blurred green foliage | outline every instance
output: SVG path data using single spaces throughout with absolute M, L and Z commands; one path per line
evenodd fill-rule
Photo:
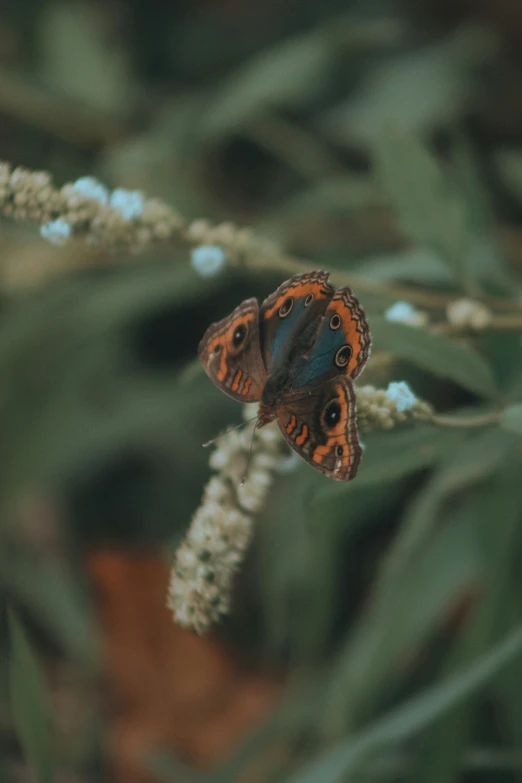
M 362 383 L 404 379 L 456 426 L 418 426 L 368 434 L 360 475 L 344 487 L 302 466 L 278 479 L 259 518 L 255 541 L 237 584 L 234 612 L 218 632 L 246 666 L 284 674 L 289 685 L 279 706 L 231 756 L 203 773 L 181 764 L 177 748 L 159 748 L 149 767 L 162 781 L 233 781 L 252 768 L 262 781 L 402 781 L 500 783 L 522 780 L 522 610 L 518 564 L 522 551 L 522 332 L 519 325 L 460 336 L 390 323 L 382 315 L 400 285 L 425 299 L 433 321 L 444 322 L 443 298 L 492 297 L 494 315 L 519 314 L 522 264 L 522 13 L 516 4 L 484 2 L 473 16 L 467 4 L 430 2 L 194 3 L 16 0 L 0 7 L 0 156 L 14 163 L 51 171 L 60 183 L 90 173 L 115 186 L 140 188 L 171 203 L 188 216 L 245 223 L 322 267 L 381 284 L 379 291 L 359 292 L 373 331 L 375 349 L 394 357 L 383 369 L 369 367 Z M 107 746 L 93 728 L 76 755 L 43 727 L 51 713 L 37 669 L 59 663 L 85 685 L 99 680 L 103 661 L 93 595 L 84 571 L 84 554 L 97 546 L 160 547 L 166 555 L 184 534 L 209 473 L 201 444 L 241 417 L 237 406 L 216 390 L 193 360 L 203 331 L 248 296 L 263 296 L 283 281 L 271 272 L 228 271 L 216 280 L 203 281 L 190 268 L 185 247 L 132 259 L 99 256 L 99 263 L 79 270 L 73 248 L 66 273 L 24 290 L 1 289 L 0 332 L 0 779 L 16 780 L 25 755 L 41 783 L 52 780 L 51 764 L 88 782 L 106 767 Z M 34 232 L 2 222 L 4 259 L 39 253 Z M 500 408 L 500 422 L 475 429 L 458 425 Z M 30 631 L 31 647 L 18 619 L 7 619 L 7 602 Z M 95 704 L 102 727 L 110 720 L 108 706 Z
M 11 699 L 14 721 L 24 749 L 33 772 L 40 783 L 51 783 L 54 779 L 51 737 L 49 726 L 49 706 L 46 701 L 41 673 L 33 652 L 22 627 L 14 614 L 9 613 L 9 625 L 11 640 Z

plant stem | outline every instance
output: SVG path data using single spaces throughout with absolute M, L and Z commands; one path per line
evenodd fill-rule
M 444 309 L 459 296 L 455 293 L 447 294 L 433 291 L 418 287 L 403 285 L 392 285 L 367 278 L 363 276 L 342 270 L 335 270 L 332 275 L 335 284 L 344 285 L 349 285 L 354 288 L 357 293 L 367 293 L 382 296 L 394 300 L 403 300 L 422 307 L 433 309 Z M 241 260 L 244 266 L 255 271 L 267 271 L 271 270 L 291 275 L 314 270 L 318 268 L 317 264 L 285 256 L 272 256 L 249 254 Z M 522 308 L 519 298 L 511 299 L 496 297 L 481 297 L 480 301 L 487 305 L 491 310 L 508 311 L 516 311 L 511 315 L 517 315 Z
M 485 414 L 467 417 L 452 416 L 448 416 L 437 414 L 433 415 L 430 419 L 431 423 L 444 427 L 453 428 L 478 428 L 492 425 L 498 423 L 501 415 L 501 411 L 493 411 Z
M 522 331 L 522 313 L 511 313 L 507 314 L 494 315 L 489 322 L 483 329 L 464 329 L 460 326 L 445 322 L 437 325 L 432 328 L 432 332 L 449 335 L 457 335 L 465 333 L 476 335 L 482 332 L 498 331 L 502 332 L 517 331 Z

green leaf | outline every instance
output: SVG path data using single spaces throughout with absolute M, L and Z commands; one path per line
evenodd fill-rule
M 118 46 L 115 38 L 107 35 L 104 16 L 90 12 L 88 6 L 59 0 L 42 7 L 36 31 L 39 37 L 38 48 L 40 53 L 39 66 L 39 78 L 56 92 L 67 96 L 82 105 L 98 109 L 105 117 L 128 112 L 132 105 L 134 86 L 132 81 L 129 53 L 122 45 Z
M 175 783 L 182 780 L 186 783 L 208 783 L 208 776 L 185 763 L 179 760 L 174 756 L 166 752 L 160 750 L 154 752 L 146 762 L 147 768 L 154 777 L 163 783 Z
M 176 265 L 151 262 L 145 274 L 142 266 L 106 271 L 103 275 L 61 280 L 10 303 L 3 314 L 3 329 L 0 338 L 0 361 L 6 381 L 2 393 L 2 442 L 0 448 L 3 470 L 0 476 L 0 504 L 3 508 L 12 503 L 22 484 L 68 481 L 72 471 L 88 469 L 87 464 L 100 468 L 101 463 L 129 444 L 150 437 L 164 429 L 168 418 L 179 419 L 179 397 L 185 396 L 194 410 L 194 395 L 210 393 L 212 386 L 204 384 L 185 392 L 176 384 L 176 364 L 160 373 L 154 373 L 140 365 L 136 339 L 142 323 L 165 309 L 188 304 L 194 296 L 201 295 L 201 284 L 194 273 Z M 196 453 L 202 450 L 196 439 L 190 439 Z
M 438 546 L 435 531 L 447 504 L 448 497 L 491 476 L 508 458 L 515 444 L 511 436 L 496 428 L 471 433 L 460 443 L 450 442 L 436 471 L 409 504 L 398 532 L 382 564 L 372 591 L 372 599 L 352 631 L 333 671 L 327 696 L 328 714 L 324 729 L 329 736 L 338 736 L 349 725 L 356 725 L 371 712 L 376 702 L 397 678 L 397 665 L 404 655 L 413 655 L 433 629 L 444 607 L 451 603 L 451 584 L 455 594 L 466 585 L 471 582 L 477 569 L 473 556 L 473 541 L 465 538 L 473 528 L 474 510 L 470 513 L 466 505 L 454 517 L 450 537 Z M 428 583 L 425 578 L 425 573 L 434 565 L 434 574 Z M 437 546 L 448 547 L 443 556 Z M 419 570 L 419 562 L 425 563 Z
M 453 430 L 439 428 L 427 425 L 420 425 L 413 427 L 398 427 L 391 431 L 370 433 L 362 437 L 364 452 L 356 482 L 345 484 L 329 483 L 323 482 L 314 488 L 311 498 L 312 505 L 321 504 L 328 499 L 356 493 L 365 487 L 373 487 L 378 484 L 388 484 L 424 470 L 437 462 L 454 448 L 462 438 L 462 434 Z
M 311 485 L 310 503 L 314 506 L 328 500 L 342 497 L 348 494 L 352 497 L 362 489 L 373 488 L 377 485 L 386 485 L 417 473 L 435 464 L 455 447 L 462 439 L 462 433 L 454 430 L 439 428 L 427 425 L 420 425 L 413 427 L 398 427 L 391 431 L 373 432 L 363 436 L 364 452 L 356 482 L 345 483 L 323 482 Z
M 522 403 L 517 403 L 506 408 L 501 416 L 500 423 L 504 429 L 510 432 L 518 434 L 522 434 Z
M 476 394 L 486 397 L 494 397 L 498 393 L 490 365 L 475 351 L 458 343 L 443 335 L 430 333 L 422 329 L 415 328 L 399 323 L 389 322 L 383 317 L 373 317 L 371 325 L 375 349 L 387 351 L 427 371 L 448 379 Z
M 39 665 L 23 628 L 13 613 L 9 610 L 8 617 L 11 644 L 10 685 L 12 707 L 15 725 L 23 748 L 38 783 L 53 783 L 54 777 L 47 700 L 44 684 Z
M 377 173 L 396 212 L 400 228 L 408 238 L 437 252 L 451 267 L 457 279 L 462 280 L 466 276 L 467 259 L 473 243 L 465 205 L 450 186 L 438 163 L 415 137 L 395 127 L 389 127 L 376 138 L 374 150 Z
M 500 673 L 493 684 L 494 696 L 499 702 L 500 709 L 505 716 L 504 720 L 514 747 L 522 748 L 522 701 L 520 697 L 520 684 L 522 680 L 522 661 L 518 659 Z M 518 583 L 518 578 L 513 576 L 509 592 L 504 597 L 500 613 L 502 624 L 506 627 L 510 627 L 519 620 L 521 613 L 521 605 L 519 593 L 517 589 Z M 519 774 L 517 781 L 522 779 Z M 515 551 L 520 552 L 520 546 Z
M 504 185 L 517 200 L 522 200 L 522 153 L 519 148 L 500 148 L 494 154 L 493 159 L 495 167 Z
M 352 134 L 366 143 L 374 141 L 383 123 L 392 117 L 412 133 L 421 133 L 434 122 L 451 112 L 453 103 L 467 86 L 462 73 L 457 73 L 446 42 L 442 44 L 430 47 L 424 47 L 414 52 L 409 51 L 401 57 L 394 56 L 381 61 L 369 71 L 362 89 L 350 107 L 352 114 Z M 436 89 L 431 88 L 435 81 Z
M 418 653 L 425 641 L 437 629 L 457 597 L 480 578 L 480 564 L 473 536 L 473 517 L 468 508 L 463 508 L 461 512 L 453 514 L 447 527 L 435 531 L 426 545 L 415 549 L 415 556 L 407 558 L 404 548 L 411 529 L 404 528 L 385 562 L 375 589 L 375 599 L 363 615 L 339 668 L 331 680 L 345 690 L 345 698 L 333 703 L 333 707 L 339 710 L 340 728 L 345 720 L 343 706 L 348 698 L 352 724 L 358 723 L 368 715 L 377 699 L 386 698 L 389 687 L 396 686 L 398 679 L 397 668 L 401 661 Z
M 57 567 L 56 562 L 40 555 L 36 561 L 30 558 L 22 552 L 2 551 L 0 555 L 0 585 L 6 587 L 9 594 L 26 609 L 63 649 L 72 660 L 87 668 L 93 667 L 97 660 L 97 649 L 95 632 L 77 583 L 65 567 Z M 6 550 L 5 541 L 2 550 Z
M 471 585 L 477 582 L 480 576 L 480 562 L 474 537 L 474 518 L 468 507 L 446 518 L 446 526 L 434 532 L 433 538 L 430 543 L 412 562 L 403 604 L 405 611 L 400 616 L 396 616 L 397 627 L 395 631 L 401 639 L 401 651 L 406 653 L 415 651 L 431 632 L 446 615 L 455 598 Z M 411 596 L 411 586 L 416 586 L 416 596 Z
M 420 471 L 433 464 L 452 448 L 460 436 L 454 432 L 425 425 L 415 427 L 398 429 L 391 432 L 372 433 L 362 437 L 365 449 L 357 481 L 357 487 L 396 480 Z M 349 484 L 338 489 L 347 490 L 356 486 Z
M 323 88 L 332 68 L 335 55 L 330 38 L 321 30 L 311 34 L 285 41 L 272 49 L 264 51 L 233 76 L 217 95 L 202 122 L 202 133 L 204 137 L 221 136 L 243 127 L 268 111 L 280 108 L 296 107 L 310 102 Z
M 512 592 L 512 577 L 519 558 L 517 535 L 521 513 L 519 508 L 520 460 L 513 460 L 510 465 L 472 499 L 472 519 L 475 532 L 475 544 L 480 538 L 485 573 L 482 580 L 483 591 L 455 644 L 450 650 L 445 663 L 444 671 L 449 675 L 457 668 L 462 666 L 479 652 L 484 650 L 498 638 L 498 613 Z M 474 706 L 473 700 L 451 711 L 441 720 L 435 722 L 423 740 L 421 754 L 412 778 L 417 781 L 419 774 L 426 783 L 438 783 L 441 779 L 450 783 L 459 777 L 462 754 L 470 732 Z
M 372 256 L 361 261 L 358 265 L 354 266 L 354 272 L 375 280 L 394 282 L 401 281 L 429 287 L 448 286 L 452 283 L 452 277 L 447 267 L 433 251 L 423 247 L 405 248 L 399 253 Z
M 517 440 L 510 434 L 504 432 L 498 428 L 492 427 L 467 432 L 467 436 L 457 448 L 447 454 L 437 480 L 438 492 L 444 495 L 461 491 L 466 488 L 482 482 L 504 468 L 507 461 L 511 459 L 517 445 Z
M 410 563 L 417 557 L 421 547 L 435 526 L 443 505 L 452 494 L 463 491 L 467 487 L 479 484 L 495 473 L 506 461 L 513 450 L 514 444 L 511 437 L 497 429 L 491 429 L 472 433 L 460 443 L 455 445 L 446 453 L 445 458 L 424 488 L 415 496 L 408 506 L 398 535 L 382 569 L 380 591 L 385 600 L 392 590 L 393 585 Z
M 470 231 L 473 238 L 473 246 L 469 259 L 472 274 L 485 291 L 493 290 L 510 296 L 517 285 L 516 278 L 507 261 L 496 231 L 491 194 L 487 191 L 482 171 L 482 166 L 478 155 L 466 135 L 457 131 L 453 144 L 452 162 L 455 168 L 455 176 L 467 205 Z
M 474 77 L 473 68 L 478 59 L 482 60 L 485 54 L 481 32 L 466 27 L 434 44 L 415 48 L 407 47 L 405 52 L 369 61 L 364 73 L 364 81 L 357 93 L 338 109 L 333 111 L 327 121 L 329 127 L 341 144 L 355 143 L 366 145 L 374 140 L 383 124 L 392 118 L 410 131 L 421 134 L 452 120 L 457 107 L 468 94 Z
M 382 195 L 378 190 L 374 182 L 366 175 L 357 175 L 351 172 L 349 176 L 332 176 L 315 182 L 307 188 L 299 191 L 291 196 L 283 203 L 279 205 L 275 213 L 268 216 L 258 228 L 263 234 L 269 236 L 277 226 L 283 228 L 288 219 L 297 215 L 302 219 L 307 216 L 332 215 L 339 218 L 352 216 L 365 208 L 369 209 L 382 205 Z
M 369 755 L 389 746 L 403 741 L 416 734 L 446 712 L 461 703 L 490 680 L 508 664 L 522 654 L 522 625 L 516 629 L 491 649 L 456 674 L 414 696 L 363 731 L 336 746 L 306 768 L 287 778 L 288 783 L 336 783 L 342 775 L 354 772 Z

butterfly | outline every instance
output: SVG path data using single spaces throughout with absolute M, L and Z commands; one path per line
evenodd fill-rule
M 257 427 L 276 419 L 283 435 L 291 447 L 314 468 L 339 481 L 350 481 L 357 473 L 362 451 L 356 428 L 356 405 L 353 381 L 361 372 L 369 356 L 371 341 L 370 330 L 363 310 L 348 286 L 337 290 L 329 283 L 329 272 L 315 271 L 295 276 L 284 283 L 260 305 L 255 298 L 246 299 L 227 317 L 208 328 L 199 345 L 198 354 L 204 369 L 218 388 L 237 401 L 260 402 Z

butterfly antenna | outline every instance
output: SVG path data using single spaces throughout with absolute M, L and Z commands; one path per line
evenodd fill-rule
M 231 432 L 239 429 L 259 417 L 255 416 L 235 426 L 230 428 L 216 437 L 216 438 L 210 440 L 202 444 L 203 448 L 206 448 L 218 441 L 222 437 L 227 434 Z
M 257 418 L 256 424 L 253 430 L 246 464 L 244 473 L 240 483 L 241 486 L 244 486 L 247 477 L 248 469 L 250 464 L 253 447 L 254 440 L 254 436 L 259 423 L 259 419 L 257 416 L 253 418 Z M 252 419 L 248 420 L 252 422 Z

